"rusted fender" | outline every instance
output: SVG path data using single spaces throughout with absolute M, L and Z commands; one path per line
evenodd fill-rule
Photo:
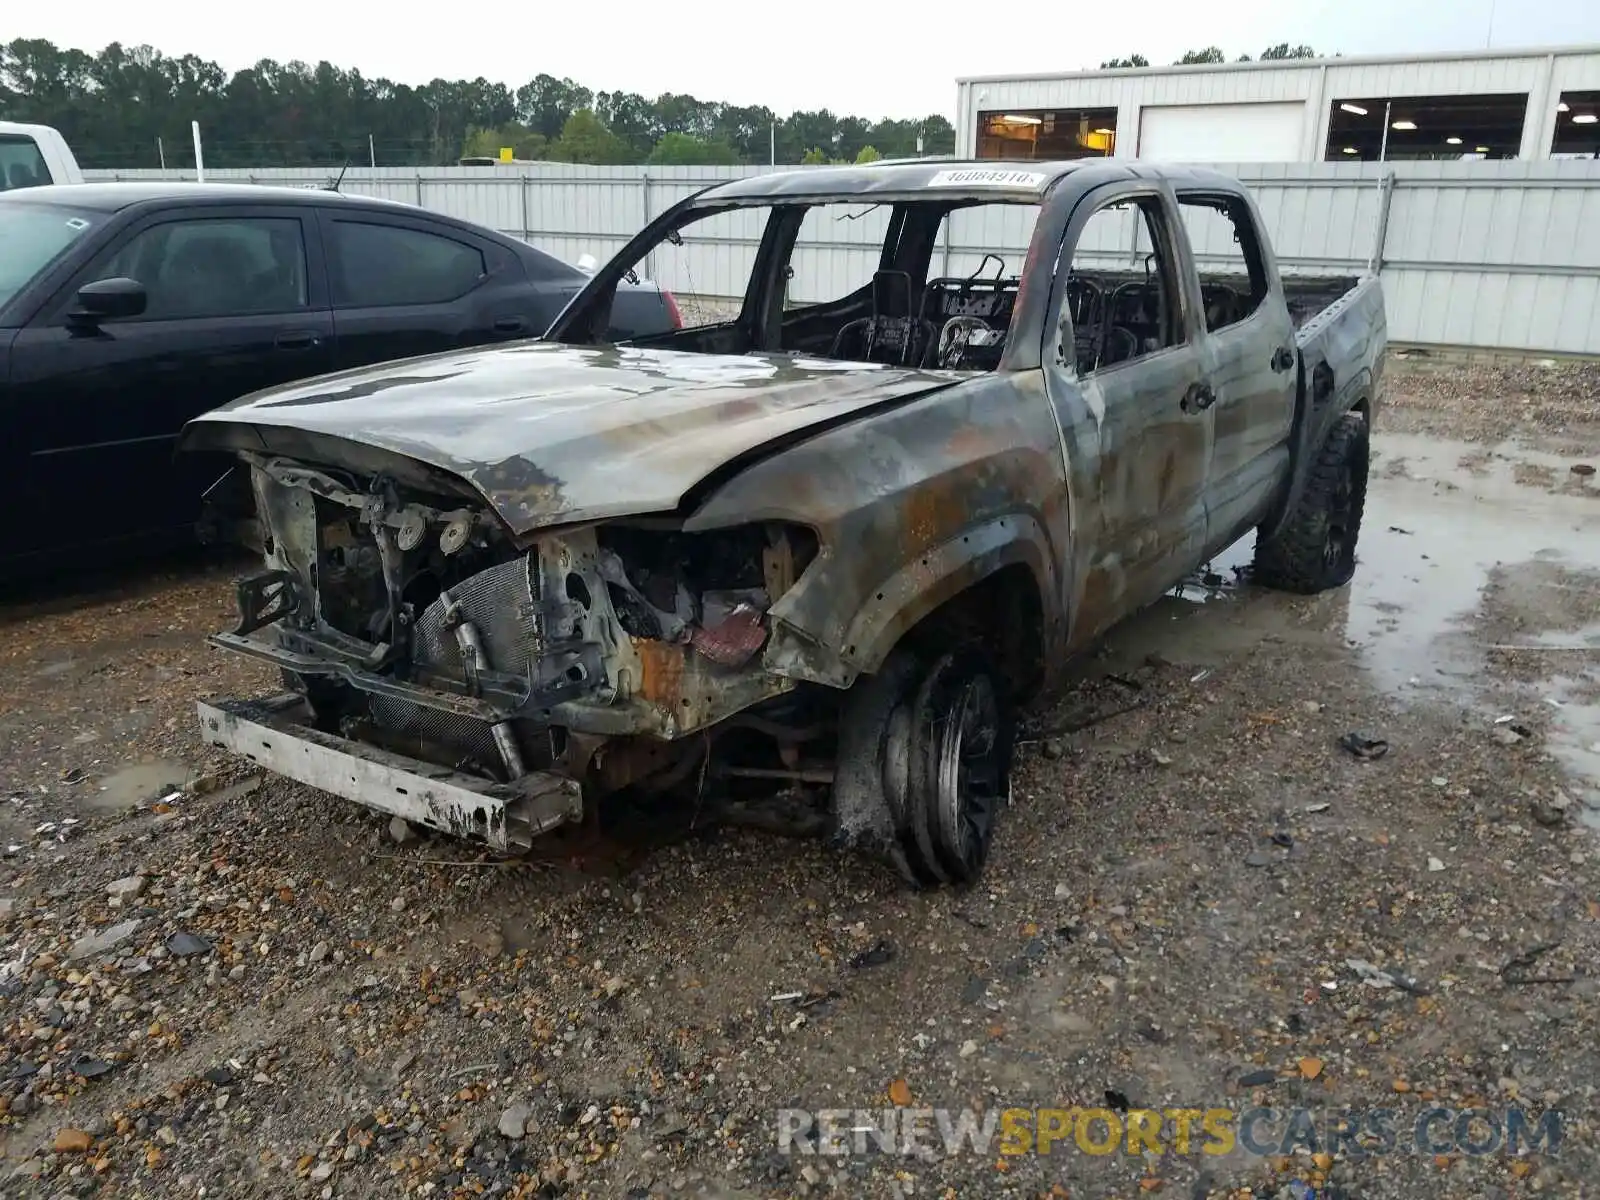
M 838 687 L 848 686 L 859 672 L 873 672 L 907 629 L 951 597 L 1011 563 L 1027 565 L 1038 589 L 1047 645 L 1063 634 L 1065 584 L 1058 564 L 1069 562 L 1069 509 L 1061 437 L 1037 371 L 984 375 L 818 436 L 764 460 L 716 490 L 685 524 L 691 532 L 771 519 L 798 522 L 817 530 L 821 547 L 817 558 L 770 612 L 774 632 L 763 662 L 772 673 Z

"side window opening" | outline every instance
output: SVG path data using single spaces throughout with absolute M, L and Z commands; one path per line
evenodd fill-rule
M 292 218 L 210 218 L 167 222 L 145 228 L 131 238 L 97 271 L 96 278 L 132 277 L 145 287 L 148 301 L 142 319 L 149 320 L 236 316 L 293 312 L 307 307 L 307 268 L 300 220 Z
M 930 243 L 908 236 L 896 242 L 895 207 L 865 201 L 818 204 L 807 210 L 790 261 L 792 274 L 786 281 L 783 348 L 818 353 L 834 359 L 948 370 L 989 371 L 999 366 L 1019 291 L 1022 268 L 1039 211 L 1037 203 L 963 203 L 955 207 L 901 204 L 906 229 L 938 222 Z
M 0 191 L 4 191 L 49 185 L 54 182 L 39 147 L 32 137 L 15 134 L 0 136 Z
M 1082 376 L 1124 364 L 1180 344 L 1184 337 L 1177 277 L 1172 265 L 1164 215 L 1159 198 L 1150 196 L 1114 201 L 1091 214 L 1074 248 L 1064 299 L 1072 323 L 1076 368 Z
M 923 369 L 986 371 L 997 369 L 1003 358 L 1040 205 L 1032 198 L 879 201 L 870 195 L 746 203 L 686 211 L 673 231 L 657 233 L 648 249 L 636 249 L 633 269 L 676 296 L 684 323 L 670 332 L 625 339 L 628 344 L 704 353 L 777 353 Z M 600 295 L 560 337 L 589 345 L 606 314 Z M 776 260 L 761 257 L 764 244 Z
M 487 276 L 487 266 L 479 248 L 441 235 L 401 226 L 341 219 L 333 221 L 333 269 L 331 273 L 334 306 L 344 308 L 384 307 L 446 303 L 467 294 Z
M 768 207 L 737 207 L 712 212 L 679 228 L 673 237 L 658 244 L 638 267 L 640 273 L 674 295 L 682 316 L 682 331 L 689 333 L 730 323 L 740 317 L 761 239 L 771 211 Z
M 789 261 L 789 274 L 784 283 L 784 311 L 835 303 L 866 288 L 879 264 L 893 211 L 890 206 L 869 201 L 858 204 L 825 204 L 809 206 L 804 212 Z
M 1180 214 L 1199 270 L 1207 330 L 1212 333 L 1247 319 L 1259 308 L 1267 292 L 1266 273 L 1254 224 L 1244 203 L 1237 197 L 1181 193 L 1178 197 Z

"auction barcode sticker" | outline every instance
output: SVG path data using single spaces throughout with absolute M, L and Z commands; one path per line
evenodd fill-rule
M 939 171 L 929 181 L 928 186 L 936 187 L 979 186 L 1039 188 L 1047 178 L 1046 173 L 1015 170 L 969 168 Z

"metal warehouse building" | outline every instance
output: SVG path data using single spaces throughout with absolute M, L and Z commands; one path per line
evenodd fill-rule
M 1409 56 L 1284 60 L 958 80 L 957 152 L 978 157 L 1060 159 L 1107 156 L 1213 163 L 1588 158 L 1600 157 L 1600 46 Z

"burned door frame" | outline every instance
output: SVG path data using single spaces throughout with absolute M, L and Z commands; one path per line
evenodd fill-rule
M 1207 527 L 1206 505 L 1212 421 L 1204 400 L 1209 381 L 1182 242 L 1174 225 L 1178 218 L 1169 188 L 1159 180 L 1135 179 L 1088 188 L 1075 202 L 1059 248 L 1041 357 L 1048 394 L 1060 426 L 1069 487 L 1073 489 L 1072 595 L 1067 598 L 1070 650 L 1082 647 L 1132 609 L 1154 600 L 1203 560 Z M 1110 206 L 1130 202 L 1151 226 L 1154 253 L 1165 277 L 1178 341 L 1174 345 L 1085 373 L 1078 372 L 1073 322 L 1065 292 L 1075 253 L 1089 220 Z
M 1298 396 L 1294 325 L 1282 297 L 1282 286 L 1253 205 L 1245 194 L 1217 187 L 1195 186 L 1175 189 L 1173 198 L 1178 216 L 1176 231 L 1184 238 L 1197 307 L 1200 343 L 1215 394 L 1211 463 L 1208 474 L 1208 554 L 1222 551 L 1260 522 L 1288 468 L 1289 440 Z M 1212 330 L 1206 320 L 1200 266 L 1183 214 L 1185 200 L 1227 205 L 1224 216 L 1234 224 L 1248 272 L 1253 254 L 1259 282 L 1251 274 L 1250 286 L 1261 295 L 1254 309 L 1241 320 Z

